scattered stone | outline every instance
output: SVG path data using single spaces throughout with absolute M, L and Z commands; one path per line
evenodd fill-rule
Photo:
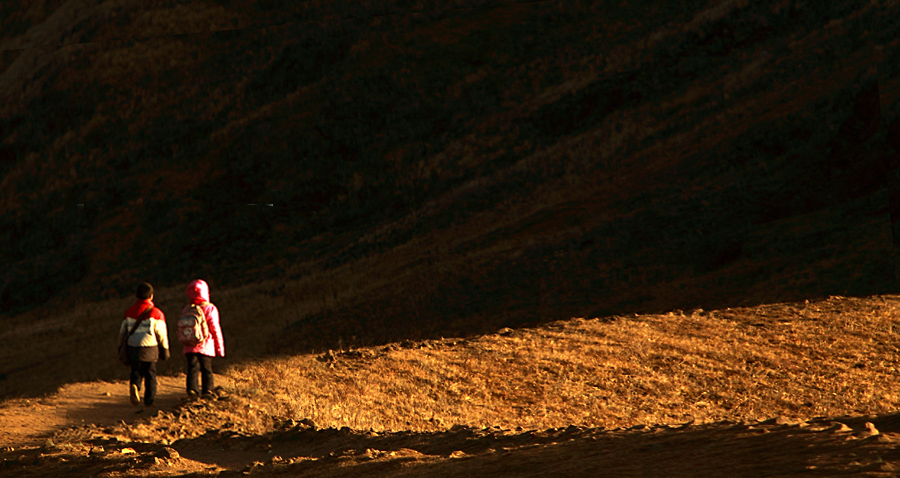
M 316 424 L 315 423 L 312 419 L 308 418 L 305 418 L 301 420 L 300 419 L 299 423 L 307 426 L 314 429 L 316 428 Z
M 290 429 L 295 427 L 296 425 L 297 427 L 298 422 L 293 419 L 287 419 L 283 421 L 276 427 L 283 430 L 285 430 Z M 228 426 L 227 422 L 226 424 L 226 428 Z
M 843 433 L 852 432 L 852 428 L 843 423 L 839 422 L 832 422 L 832 426 L 826 430 L 838 433 Z
M 462 451 L 458 450 L 453 452 L 449 455 L 449 458 L 453 459 L 462 458 L 466 456 L 466 454 Z
M 133 448 L 127 447 L 126 448 L 122 448 L 120 451 L 121 454 L 136 454 L 137 452 Z
M 860 432 L 855 434 L 854 437 L 860 439 L 864 439 L 880 435 L 880 431 L 876 428 L 874 424 L 870 422 L 866 422 L 865 425 L 866 429 Z
M 180 455 L 177 450 L 170 447 L 163 447 L 162 449 L 158 450 L 155 454 L 156 457 L 168 459 L 179 459 Z
M 780 416 L 776 418 L 774 423 L 777 425 L 785 425 L 787 426 L 794 425 L 796 422 L 788 418 L 783 416 Z
M 377 458 L 384 455 L 383 454 L 386 452 L 380 450 L 369 448 L 367 448 L 363 454 L 366 458 L 373 459 Z
M 514 334 L 514 330 L 510 328 L 506 327 L 504 327 L 497 332 L 498 335 L 505 336 L 510 336 Z

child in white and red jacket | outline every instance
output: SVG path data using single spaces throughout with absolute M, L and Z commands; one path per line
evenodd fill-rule
M 187 368 L 186 389 L 189 397 L 208 397 L 214 388 L 214 382 L 212 364 L 212 358 L 216 356 L 225 357 L 224 341 L 219 320 L 219 312 L 215 305 L 209 303 L 209 289 L 207 283 L 202 280 L 194 280 L 188 285 L 186 293 L 191 303 L 201 305 L 206 319 L 209 335 L 205 341 L 193 346 L 184 346 L 183 351 L 187 361 Z M 200 383 L 198 388 L 198 374 Z
M 119 343 L 125 342 L 131 368 L 130 377 L 130 398 L 133 405 L 141 405 L 140 394 L 142 380 L 144 387 L 144 404 L 151 407 L 155 399 L 157 388 L 157 374 L 156 367 L 158 359 L 167 360 L 170 354 L 165 316 L 161 310 L 153 305 L 153 288 L 149 283 L 143 282 L 137 287 L 136 294 L 137 302 L 126 310 L 119 332 Z M 149 308 L 149 313 L 140 322 L 135 329 L 135 324 Z

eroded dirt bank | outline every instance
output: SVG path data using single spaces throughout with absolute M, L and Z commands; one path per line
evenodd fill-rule
M 780 418 L 754 423 L 691 424 L 606 430 L 574 427 L 538 431 L 456 428 L 442 432 L 424 433 L 401 432 L 381 433 L 329 428 L 321 430 L 302 423 L 285 423 L 280 430 L 255 437 L 232 432 L 210 432 L 195 438 L 179 440 L 168 446 L 157 443 L 134 442 L 100 434 L 82 441 L 3 449 L 2 473 L 7 476 L 48 476 L 63 471 L 80 476 L 239 476 L 244 475 L 329 477 L 352 476 L 559 476 L 580 477 L 609 476 L 836 476 L 893 476 L 900 468 L 900 415 L 873 417 L 847 417 L 794 423 Z

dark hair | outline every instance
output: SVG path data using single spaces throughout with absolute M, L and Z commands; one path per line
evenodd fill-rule
M 149 283 L 143 282 L 137 287 L 136 296 L 138 299 L 145 300 L 150 298 L 153 294 L 153 287 Z

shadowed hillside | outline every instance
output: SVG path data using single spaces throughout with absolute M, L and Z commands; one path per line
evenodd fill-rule
M 238 360 L 264 353 L 280 353 L 482 332 L 567 317 L 717 307 L 824 296 L 884 293 L 895 289 L 891 218 L 899 134 L 897 2 L 667 1 L 650 4 L 545 1 L 520 3 L 367 1 L 349 6 L 343 2 L 62 0 L 3 3 L 0 36 L 0 258 L 0 305 L 6 325 L 21 335 L 3 338 L 8 374 L 24 373 L 36 358 L 17 359 L 15 341 L 65 337 L 75 347 L 106 344 L 95 328 L 121 313 L 137 282 L 152 281 L 168 314 L 177 312 L 184 284 L 197 276 L 208 280 L 227 321 Z

